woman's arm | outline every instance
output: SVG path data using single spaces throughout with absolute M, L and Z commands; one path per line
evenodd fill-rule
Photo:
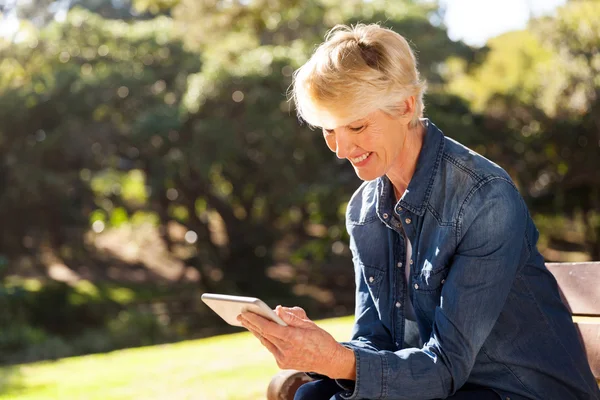
M 458 247 L 441 293 L 440 306 L 436 308 L 432 334 L 428 342 L 421 348 L 404 349 L 396 352 L 386 351 L 376 351 L 369 348 L 354 348 L 357 367 L 356 385 L 350 399 L 370 398 L 385 399 L 420 399 L 445 398 L 461 387 L 469 376 L 477 355 L 496 322 L 512 286 L 518 268 L 529 255 L 529 248 L 525 239 L 525 231 L 528 215 L 524 202 L 514 186 L 504 179 L 494 179 L 481 185 L 464 203 L 456 223 Z
M 356 291 L 355 294 L 355 320 L 352 333 L 351 341 L 341 343 L 349 347 L 366 348 L 376 351 L 385 350 L 394 350 L 394 345 L 392 337 L 388 329 L 383 325 L 369 290 L 368 285 L 364 278 L 361 268 L 355 257 L 354 262 Z

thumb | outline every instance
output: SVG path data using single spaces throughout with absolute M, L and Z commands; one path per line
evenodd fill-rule
M 310 320 L 306 317 L 306 313 L 301 309 L 297 307 L 293 309 L 278 306 L 275 310 L 279 317 L 290 326 L 299 327 L 305 327 L 312 324 Z

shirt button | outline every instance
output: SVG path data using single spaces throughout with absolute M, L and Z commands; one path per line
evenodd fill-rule
M 412 222 L 410 218 L 406 218 L 405 220 L 406 224 L 410 224 Z
M 403 262 L 398 262 L 397 265 L 398 268 L 401 268 L 403 264 L 401 263 Z
M 399 302 L 396 302 L 395 306 L 398 308 L 402 307 L 401 306 L 401 302 L 397 301 Z
M 445 279 L 442 279 L 441 282 L 441 284 L 444 284 L 445 283 Z
M 413 265 L 413 261 L 412 258 L 410 261 L 410 265 Z
M 372 283 L 374 282 L 374 277 L 372 276 L 370 277 L 369 278 L 369 282 Z
M 384 219 L 388 219 L 389 217 L 390 216 L 386 213 L 384 213 L 383 216 Z
M 418 289 L 419 287 L 419 285 L 415 283 L 414 286 L 415 289 Z

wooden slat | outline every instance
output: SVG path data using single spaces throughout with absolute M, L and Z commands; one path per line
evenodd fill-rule
M 588 360 L 590 364 L 593 373 L 597 380 L 600 380 L 600 323 L 576 323 L 580 333 L 581 338 L 585 348 Z
M 585 262 L 581 263 L 547 263 L 546 266 L 557 279 L 563 300 L 569 307 L 572 313 L 576 315 L 600 315 L 600 262 Z
M 563 301 L 567 304 L 573 315 L 573 319 L 579 331 L 580 338 L 584 346 L 589 363 L 595 377 L 600 383 L 600 266 L 600 262 L 588 262 L 584 263 L 547 263 L 546 265 L 557 280 Z
M 303 384 L 312 381 L 313 379 L 309 377 L 303 372 L 295 370 L 282 370 L 272 378 L 267 389 L 267 400 L 292 400 L 299 387 Z

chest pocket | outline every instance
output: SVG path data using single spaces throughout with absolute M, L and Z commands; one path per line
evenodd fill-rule
M 442 266 L 435 269 L 428 261 L 425 261 L 423 267 L 413 274 L 413 289 L 418 293 L 424 293 L 441 291 L 441 289 L 444 284 L 449 271 L 449 268 Z
M 448 267 L 444 266 L 434 269 L 427 265 L 427 260 L 423 268 L 413 274 L 411 284 L 413 303 L 416 312 L 426 319 L 429 323 L 433 323 L 436 307 L 440 306 L 442 289 L 444 285 L 449 271 Z
M 376 304 L 378 304 L 382 286 L 383 280 L 386 272 L 379 268 L 363 264 L 359 262 L 360 268 L 362 272 L 362 278 L 366 284 L 368 288 L 370 293 Z

